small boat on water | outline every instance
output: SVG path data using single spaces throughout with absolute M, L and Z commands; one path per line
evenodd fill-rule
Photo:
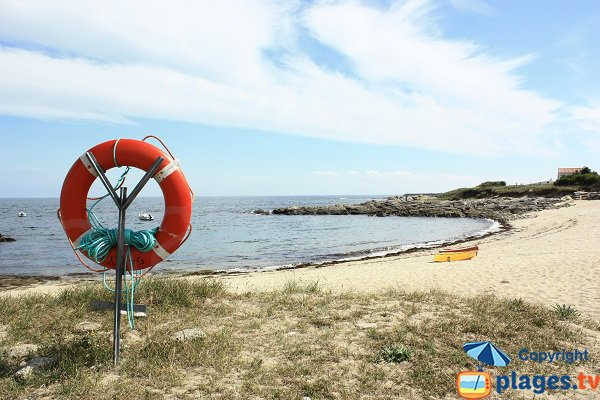
M 462 251 L 439 253 L 434 255 L 434 262 L 449 262 L 456 261 L 467 260 L 471 259 L 477 255 L 477 251 L 472 250 L 470 251 Z
M 451 253 L 460 252 L 473 251 L 478 252 L 479 248 L 477 244 L 472 246 L 457 248 L 450 248 L 440 249 L 439 252 L 442 253 Z
M 150 221 L 154 220 L 154 216 L 152 214 L 148 213 L 144 213 L 140 212 L 138 216 L 139 219 L 145 221 Z
M 18 217 L 25 217 L 28 215 L 24 212 L 19 212 L 18 215 Z

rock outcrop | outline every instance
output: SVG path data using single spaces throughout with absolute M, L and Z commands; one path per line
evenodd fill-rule
M 270 212 L 266 210 L 262 209 L 258 209 L 251 212 L 252 214 L 261 215 L 270 215 Z
M 3 236 L 1 233 L 0 236 L 0 242 L 14 242 L 15 240 L 14 238 Z
M 452 201 L 448 200 L 440 200 L 434 197 L 394 196 L 384 200 L 373 200 L 359 204 L 342 204 L 322 206 L 295 206 L 277 209 L 273 210 L 273 214 L 296 215 L 355 215 L 360 214 L 364 215 L 381 216 L 453 217 L 488 218 L 504 223 L 517 218 L 527 213 L 566 206 L 571 197 L 561 198 L 526 197 L 520 198 L 494 198 Z

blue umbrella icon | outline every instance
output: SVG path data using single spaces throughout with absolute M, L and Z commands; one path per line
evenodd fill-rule
M 507 366 L 510 362 L 510 358 L 500 349 L 490 342 L 486 341 L 487 342 L 468 342 L 463 345 L 463 349 L 468 355 L 482 363 L 493 366 Z

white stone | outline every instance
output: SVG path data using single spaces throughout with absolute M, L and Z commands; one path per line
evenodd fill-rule
M 6 351 L 6 355 L 9 359 L 16 360 L 22 359 L 35 354 L 38 350 L 40 346 L 33 344 L 20 344 L 22 345 L 17 345 L 11 348 Z
M 87 332 L 92 332 L 97 331 L 101 329 L 101 324 L 95 322 L 87 321 L 82 321 L 75 326 L 75 330 L 78 332 L 86 333 Z
M 362 329 L 366 329 L 377 328 L 377 324 L 375 323 L 363 322 L 359 322 L 355 324 L 357 325 L 356 326 Z
M 33 367 L 30 366 L 26 366 L 17 371 L 14 375 L 15 379 L 20 380 L 26 380 L 30 378 L 32 376 L 33 372 Z
M 174 339 L 180 341 L 184 341 L 193 339 L 198 338 L 202 338 L 206 337 L 206 333 L 202 330 L 199 328 L 189 328 L 176 332 L 174 335 Z

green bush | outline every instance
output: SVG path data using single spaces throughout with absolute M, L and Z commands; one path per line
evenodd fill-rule
M 580 172 L 560 177 L 555 183 L 556 186 L 581 186 L 589 190 L 593 187 L 596 187 L 600 186 L 600 176 L 596 171 L 591 171 L 588 167 L 584 167 Z
M 489 187 L 506 186 L 506 182 L 504 181 L 487 181 L 478 185 L 478 187 Z

